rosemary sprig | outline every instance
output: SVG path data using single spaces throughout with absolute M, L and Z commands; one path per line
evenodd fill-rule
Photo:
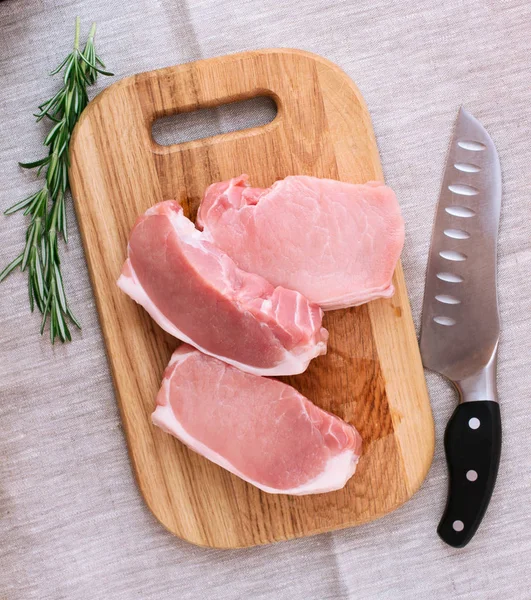
M 74 49 L 50 75 L 63 72 L 63 86 L 53 97 L 40 105 L 38 113 L 34 115 L 38 122 L 45 118 L 52 122 L 53 126 L 43 142 L 49 148 L 47 157 L 31 162 L 18 164 L 25 169 L 37 169 L 37 174 L 45 173 L 45 180 L 41 189 L 13 205 L 5 211 L 6 216 L 21 210 L 32 218 L 27 230 L 24 250 L 0 274 L 0 282 L 19 266 L 22 271 L 28 270 L 28 287 L 30 308 L 33 313 L 35 304 L 42 314 L 41 335 L 49 319 L 50 337 L 53 344 L 57 336 L 63 342 L 71 339 L 69 321 L 80 329 L 80 325 L 69 308 L 64 289 L 58 246 L 58 237 L 62 236 L 66 244 L 68 238 L 65 199 L 69 186 L 68 172 L 69 164 L 69 143 L 73 129 L 88 102 L 87 87 L 95 84 L 98 74 L 112 76 L 96 53 L 94 43 L 96 24 L 92 24 L 86 44 L 81 51 L 79 43 L 80 22 L 77 17 L 75 25 Z

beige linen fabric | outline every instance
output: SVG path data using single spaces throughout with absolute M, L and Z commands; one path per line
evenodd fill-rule
M 118 78 L 136 72 L 247 49 L 286 46 L 314 51 L 338 63 L 358 84 L 371 110 L 387 181 L 396 191 L 406 220 L 406 241 L 403 260 L 415 321 L 418 326 L 431 224 L 452 124 L 461 102 L 485 124 L 497 144 L 502 164 L 504 193 L 499 246 L 499 288 L 502 328 L 499 379 L 505 442 L 498 484 L 484 523 L 472 543 L 462 551 L 449 548 L 438 539 L 435 529 L 445 501 L 446 473 L 441 434 L 455 404 L 454 394 L 442 377 L 427 374 L 438 435 L 434 464 L 421 490 L 407 505 L 383 519 L 355 529 L 249 550 L 221 551 L 196 548 L 168 534 L 150 514 L 138 492 L 131 471 L 74 214 L 69 210 L 71 241 L 63 253 L 68 293 L 84 330 L 68 345 L 52 347 L 38 336 L 38 315 L 29 316 L 25 277 L 16 273 L 0 286 L 0 598 L 11 600 L 251 600 L 348 600 L 531 599 L 530 435 L 531 237 L 530 226 L 531 4 L 526 0 L 420 0 L 413 2 L 382 0 L 304 0 L 296 3 L 273 0 L 84 0 L 8 0 L 0 3 L 0 206 L 2 210 L 36 188 L 35 174 L 20 170 L 15 161 L 39 157 L 45 126 L 35 126 L 31 111 L 54 91 L 56 82 L 45 76 L 70 48 L 74 17 L 79 13 L 86 33 L 90 20 L 98 21 L 98 49 Z M 0 217 L 0 266 L 19 253 L 25 229 L 23 216 Z M 180 125 L 181 138 L 198 136 L 204 126 L 192 117 Z M 226 110 L 213 119 L 220 131 L 237 126 L 238 117 Z M 267 119 L 269 107 L 263 104 L 259 118 Z

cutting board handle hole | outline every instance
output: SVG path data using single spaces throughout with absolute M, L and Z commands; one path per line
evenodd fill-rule
M 196 140 L 253 128 L 263 126 L 273 121 L 277 114 L 277 106 L 273 98 L 266 96 L 259 96 L 253 98 L 202 109 L 190 112 L 184 112 L 163 117 L 154 121 L 152 127 L 152 135 L 155 142 L 160 145 L 165 146 L 184 143 Z

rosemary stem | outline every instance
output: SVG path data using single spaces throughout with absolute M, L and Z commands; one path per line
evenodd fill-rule
M 53 201 L 52 216 L 49 231 L 54 233 L 55 235 L 58 214 L 59 204 L 59 198 Z
M 79 46 L 80 26 L 80 16 L 76 17 L 75 26 L 74 48 L 75 51 L 79 50 Z
M 46 117 L 53 124 L 43 143 L 48 149 L 48 155 L 44 158 L 20 164 L 24 168 L 36 168 L 38 176 L 43 171 L 43 185 L 41 189 L 7 209 L 6 214 L 11 214 L 20 210 L 31 219 L 27 230 L 24 248 L 21 254 L 0 272 L 0 282 L 19 266 L 22 271 L 27 269 L 30 310 L 36 305 L 42 314 L 41 335 L 48 320 L 50 327 L 50 337 L 52 344 L 57 336 L 63 342 L 72 340 L 67 321 L 80 328 L 68 305 L 62 276 L 58 240 L 62 236 L 64 242 L 68 242 L 65 202 L 65 195 L 69 189 L 68 173 L 70 136 L 76 123 L 89 100 L 86 88 L 96 82 L 98 74 L 113 75 L 101 68 L 104 64 L 95 52 L 93 41 L 97 25 L 92 24 L 87 42 L 82 50 L 80 46 L 80 20 L 78 16 L 75 21 L 74 48 L 51 74 L 56 75 L 62 72 L 62 87 L 53 97 L 39 105 L 39 111 L 35 116 L 38 122 Z

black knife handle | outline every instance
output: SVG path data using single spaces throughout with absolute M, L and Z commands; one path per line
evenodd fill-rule
M 472 538 L 480 524 L 489 503 L 495 484 L 500 457 L 502 436 L 499 403 L 491 401 L 472 401 L 459 404 L 453 414 L 446 428 L 444 443 L 449 472 L 449 487 L 447 504 L 437 530 L 440 537 L 449 545 L 459 548 L 464 547 Z

